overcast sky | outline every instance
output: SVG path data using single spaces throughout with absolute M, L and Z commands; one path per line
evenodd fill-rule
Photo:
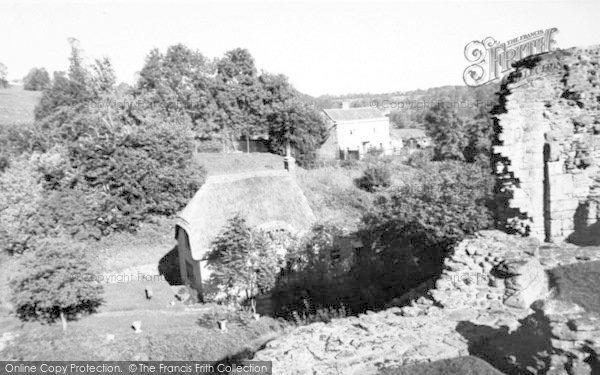
M 344 2 L 340 1 L 268 2 L 248 1 L 244 2 L 124 1 L 0 1 L 0 61 L 7 65 L 10 79 L 21 78 L 34 66 L 45 67 L 50 71 L 67 70 L 69 49 L 67 37 L 78 38 L 88 58 L 107 57 L 111 59 L 120 81 L 132 83 L 148 52 L 155 47 L 165 50 L 171 44 L 182 43 L 210 57 L 221 56 L 225 51 L 237 47 L 247 48 L 254 57 L 259 69 L 287 75 L 296 88 L 310 95 L 401 91 L 462 83 L 462 73 L 468 64 L 463 54 L 466 43 L 491 36 L 502 42 L 541 29 L 556 27 L 560 30 L 555 37 L 558 47 L 587 46 L 600 43 L 600 1 L 450 1 Z

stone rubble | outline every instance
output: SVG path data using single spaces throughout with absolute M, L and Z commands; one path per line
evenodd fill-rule
M 600 318 L 597 314 L 586 312 L 579 306 L 573 303 L 553 300 L 539 301 L 534 304 L 533 308 L 542 312 L 550 323 L 552 335 L 551 344 L 555 351 L 551 358 L 551 367 L 548 374 L 592 374 L 592 367 L 586 362 L 591 361 L 600 362 Z

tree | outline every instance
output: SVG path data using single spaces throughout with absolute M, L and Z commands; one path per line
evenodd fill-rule
M 464 120 L 458 116 L 457 111 L 442 103 L 438 103 L 426 114 L 426 128 L 428 133 L 431 137 L 434 145 L 434 157 L 438 160 L 464 160 L 463 150 L 467 147 L 469 141 Z
M 8 83 L 7 77 L 8 73 L 6 65 L 0 62 L 0 88 L 7 88 L 9 84 Z
M 134 90 L 135 101 L 151 103 L 155 112 L 160 111 L 166 116 L 184 118 L 188 119 L 197 138 L 210 138 L 220 131 L 223 125 L 219 120 L 220 114 L 212 92 L 214 84 L 215 69 L 214 64 L 197 51 L 192 50 L 181 44 L 168 47 L 165 55 L 156 49 L 152 50 L 147 57 L 145 64 L 140 72 L 138 81 Z
M 37 68 L 33 67 L 30 71 L 24 78 L 24 89 L 31 91 L 42 91 L 46 89 L 50 86 L 50 78 L 48 72 L 43 68 Z
M 291 143 L 300 162 L 306 159 L 325 139 L 326 131 L 324 122 L 312 103 L 289 84 L 284 76 L 265 73 L 258 74 L 253 58 L 247 50 L 239 48 L 226 52 L 225 57 L 210 62 L 198 52 L 181 45 L 168 47 L 166 55 L 157 50 L 151 51 L 141 72 L 135 92 L 135 96 L 151 103 L 169 116 L 187 117 L 190 121 L 197 140 L 217 141 L 232 150 L 238 138 L 245 137 L 269 135 L 272 151 L 283 153 L 287 142 Z
M 264 120 L 265 92 L 259 81 L 254 60 L 250 53 L 244 49 L 238 48 L 227 52 L 217 63 L 217 74 L 215 79 L 214 94 L 219 109 L 222 135 L 232 147 L 234 142 L 242 136 L 248 137 L 258 135 L 264 135 L 266 131 L 266 125 Z
M 221 287 L 230 302 L 238 303 L 244 300 L 250 301 L 253 313 L 256 313 L 256 306 L 254 297 L 260 292 L 264 292 L 274 285 L 276 273 L 280 270 L 284 263 L 283 258 L 270 243 L 268 236 L 264 232 L 251 229 L 247 224 L 245 219 L 237 215 L 230 219 L 222 232 L 213 242 L 211 250 L 208 256 L 208 265 L 213 271 L 211 275 L 211 282 Z
M 60 127 L 65 123 L 70 122 L 73 118 L 89 111 L 90 103 L 98 103 L 100 99 L 112 93 L 116 79 L 110 62 L 107 58 L 97 60 L 91 69 L 86 65 L 83 56 L 83 51 L 76 39 L 70 38 L 71 54 L 69 58 L 70 64 L 68 72 L 55 72 L 52 85 L 44 92 L 40 101 L 35 110 L 36 120 L 48 120 L 45 126 L 53 128 Z
M 36 250 L 28 253 L 23 261 L 24 274 L 12 281 L 13 302 L 16 307 L 17 315 L 23 320 L 36 320 L 51 323 L 60 319 L 65 331 L 67 327 L 67 320 L 77 319 L 78 314 L 95 312 L 102 302 L 102 287 L 94 278 L 92 263 L 82 247 L 74 244 L 63 238 L 43 239 L 36 247 Z
M 300 95 L 288 82 L 286 77 L 282 75 L 275 75 L 263 74 L 260 79 L 267 93 L 266 98 L 266 115 L 268 126 L 270 149 L 275 152 L 284 155 L 286 146 L 288 142 L 293 149 L 296 158 L 301 164 L 310 162 L 315 157 L 314 152 L 325 140 L 328 132 L 324 119 L 314 106 L 309 105 L 302 101 Z

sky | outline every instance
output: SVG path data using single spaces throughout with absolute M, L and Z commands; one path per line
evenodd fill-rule
M 413 90 L 446 85 L 461 85 L 464 69 L 469 65 L 464 56 L 465 44 L 492 36 L 499 41 L 506 41 L 542 29 L 556 27 L 559 31 L 554 38 L 559 48 L 600 44 L 600 0 L 588 1 L 567 0 L 481 1 L 452 0 L 438 1 L 247 1 L 243 2 L 225 1 L 99 1 L 95 0 L 59 1 L 0 0 L 0 61 L 8 67 L 9 79 L 21 79 L 33 67 L 45 67 L 49 72 L 67 69 L 69 52 L 68 37 L 78 38 L 88 60 L 109 57 L 121 82 L 133 83 L 136 72 L 140 70 L 149 51 L 155 47 L 163 51 L 170 45 L 182 43 L 208 57 L 220 57 L 228 50 L 239 47 L 249 49 L 259 70 L 285 74 L 297 89 L 311 95 L 361 93 L 378 93 Z

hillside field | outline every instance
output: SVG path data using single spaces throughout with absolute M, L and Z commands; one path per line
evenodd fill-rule
M 34 113 L 35 107 L 38 103 L 41 97 L 41 92 L 25 91 L 21 86 L 14 86 L 7 89 L 0 89 L 0 125 L 22 124 L 33 123 L 34 119 Z

